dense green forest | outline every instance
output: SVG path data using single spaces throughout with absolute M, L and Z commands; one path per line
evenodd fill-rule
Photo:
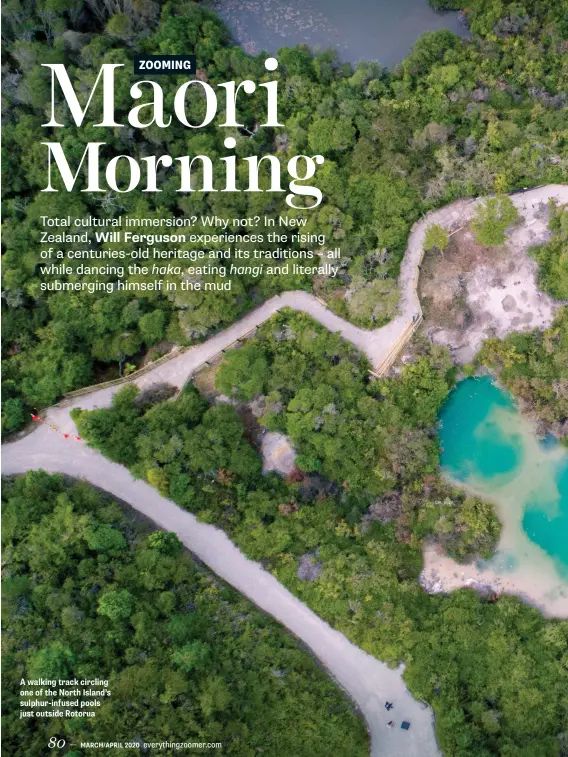
M 369 382 L 367 361 L 350 345 L 306 316 L 286 309 L 264 325 L 257 336 L 240 349 L 230 351 L 216 375 L 217 389 L 241 400 L 254 400 L 262 427 L 288 433 L 299 452 L 297 465 L 306 476 L 334 482 L 334 492 L 344 491 L 341 508 L 354 524 L 372 502 L 377 515 L 382 497 L 385 508 L 391 507 L 393 494 L 399 501 L 396 508 L 404 512 L 405 534 L 437 532 L 452 553 L 459 557 L 492 552 L 500 531 L 492 507 L 452 490 L 438 479 L 438 446 L 435 428 L 437 413 L 453 382 L 454 372 L 447 350 L 432 346 L 428 354 L 404 370 L 399 378 Z M 273 510 L 295 496 L 278 477 L 261 477 L 260 459 L 247 440 L 246 431 L 234 407 L 223 403 L 209 407 L 194 388 L 188 386 L 176 403 L 166 401 L 149 406 L 135 385 L 127 385 L 114 395 L 111 408 L 71 412 L 80 434 L 109 458 L 124 465 L 182 505 L 210 520 L 230 526 L 236 509 L 246 509 L 249 526 L 256 511 L 258 518 L 257 537 L 268 539 L 272 530 L 262 518 L 265 507 Z M 233 498 L 249 490 L 241 506 Z M 313 498 L 326 493 L 316 487 Z
M 549 226 L 553 236 L 548 243 L 530 250 L 539 265 L 539 287 L 558 300 L 568 300 L 568 207 L 557 208 L 551 204 L 551 217 Z
M 388 72 L 374 63 L 342 64 L 332 50 L 315 55 L 302 46 L 280 50 L 278 71 L 267 74 L 263 56 L 251 57 L 230 42 L 230 34 L 218 18 L 199 4 L 177 0 L 162 5 L 151 0 L 133 2 L 8 0 L 3 6 L 5 50 L 4 92 L 4 319 L 5 431 L 21 427 L 26 408 L 50 406 L 62 393 L 135 367 L 153 344 L 158 354 L 172 344 L 197 340 L 224 326 L 269 295 L 283 288 L 305 288 L 325 297 L 336 311 L 362 325 L 381 325 L 393 315 L 397 302 L 396 275 L 411 224 L 425 211 L 465 195 L 507 191 L 539 183 L 562 181 L 566 175 L 565 83 L 566 79 L 566 1 L 550 3 L 540 1 L 472 0 L 466 12 L 474 37 L 467 41 L 444 31 L 422 35 L 405 61 Z M 157 292 L 40 292 L 40 216 L 152 217 L 215 214 L 223 218 L 291 214 L 280 195 L 265 193 L 176 193 L 176 177 L 165 174 L 161 193 L 40 193 L 46 182 L 46 139 L 60 139 L 67 155 L 78 161 L 88 141 L 104 141 L 103 158 L 124 152 L 138 159 L 149 154 L 208 154 L 214 159 L 224 154 L 223 138 L 236 137 L 238 158 L 275 153 L 283 160 L 300 153 L 321 153 L 327 159 L 316 175 L 325 200 L 316 210 L 304 212 L 307 233 L 325 234 L 329 244 L 341 246 L 344 266 L 338 278 L 286 276 L 233 278 L 232 291 L 205 298 L 202 292 L 175 292 L 171 298 Z M 265 98 L 244 97 L 240 106 L 246 129 L 226 130 L 213 125 L 193 132 L 174 122 L 168 129 L 131 130 L 68 126 L 63 130 L 42 128 L 50 99 L 48 71 L 39 63 L 64 62 L 80 99 L 85 102 L 102 62 L 126 63 L 116 94 L 118 115 L 128 112 L 134 52 L 181 53 L 198 50 L 199 73 L 212 83 L 250 78 L 258 82 L 279 78 L 281 129 L 256 128 L 265 114 Z M 167 92 L 167 107 L 184 76 L 159 77 Z M 187 103 L 197 114 L 203 104 L 195 93 Z M 93 117 L 102 108 L 98 89 L 91 104 Z M 113 275 L 87 275 L 88 280 L 114 281 Z M 85 278 L 73 273 L 63 277 L 73 281 Z
M 131 385 L 115 394 L 112 408 L 72 412 L 81 434 L 110 458 L 122 463 L 205 521 L 220 525 L 250 557 L 260 561 L 318 614 L 368 652 L 393 664 L 403 660 L 407 664 L 406 679 L 413 693 L 433 704 L 441 748 L 447 757 L 533 756 L 558 757 L 562 752 L 567 725 L 566 676 L 567 622 L 545 620 L 540 612 L 507 595 L 493 603 L 469 589 L 444 596 L 426 594 L 418 584 L 424 539 L 436 539 L 458 559 L 492 550 L 500 530 L 491 507 L 450 487 L 438 478 L 435 413 L 452 385 L 453 373 L 447 352 L 431 346 L 396 378 L 368 383 L 364 360 L 351 347 L 303 315 L 286 311 L 271 319 L 245 347 L 228 353 L 216 376 L 218 388 L 253 405 L 261 423 L 289 432 L 298 447 L 300 470 L 284 480 L 275 474 L 260 475 L 260 458 L 249 443 L 250 429 L 238 416 L 242 405 L 208 404 L 189 386 L 177 402 L 151 404 Z
M 339 691 L 301 646 L 244 598 L 193 561 L 174 534 L 152 530 L 108 498 L 84 484 L 66 484 L 62 478 L 35 471 L 5 483 L 3 490 L 3 542 L 4 554 L 3 609 L 3 747 L 7 754 L 24 757 L 44 757 L 50 735 L 70 741 L 172 741 L 223 742 L 222 754 L 250 757 L 263 753 L 271 756 L 328 757 L 329 753 L 363 757 L 369 752 L 366 728 Z M 94 718 L 19 720 L 20 678 L 75 678 L 108 679 L 111 696 L 103 702 Z M 78 757 L 86 752 L 77 747 L 65 753 Z M 166 748 L 164 754 L 180 753 Z

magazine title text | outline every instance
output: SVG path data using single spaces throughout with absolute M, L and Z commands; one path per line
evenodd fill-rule
M 257 92 L 257 84 L 251 80 L 225 82 L 214 87 L 202 78 L 192 78 L 179 86 L 174 95 L 172 113 L 166 113 L 166 101 L 170 102 L 161 85 L 151 80 L 136 81 L 130 88 L 130 97 L 135 101 L 143 101 L 129 109 L 125 122 L 117 117 L 115 94 L 118 74 L 123 64 L 102 64 L 84 107 L 80 103 L 64 64 L 41 64 L 51 70 L 51 92 L 50 119 L 41 126 L 52 128 L 64 128 L 67 124 L 58 103 L 58 92 L 62 93 L 70 115 L 77 128 L 83 126 L 97 90 L 102 86 L 102 98 L 96 123 L 89 124 L 91 128 L 120 129 L 128 125 L 137 129 L 153 127 L 165 129 L 171 126 L 175 119 L 185 128 L 195 130 L 207 127 L 219 117 L 219 127 L 232 130 L 222 143 L 227 151 L 248 152 L 244 140 L 252 139 L 261 128 L 277 129 L 284 126 L 278 119 L 278 80 L 258 84 L 264 90 L 265 120 L 252 130 L 239 120 L 238 99 Z M 93 141 L 88 143 L 79 161 L 70 165 L 62 144 L 57 141 L 42 142 L 47 148 L 47 186 L 41 191 L 57 193 L 59 184 L 54 180 L 57 175 L 68 192 L 79 186 L 83 192 L 130 192 L 136 189 L 146 192 L 160 192 L 159 183 L 167 173 L 162 169 L 177 168 L 179 176 L 179 192 L 282 192 L 282 169 L 285 161 L 275 155 L 251 155 L 240 158 L 233 153 L 219 158 L 222 168 L 216 167 L 208 155 L 185 155 L 173 157 L 167 154 L 142 157 L 138 160 L 127 154 L 116 155 L 107 160 L 105 170 L 101 173 L 101 159 L 109 151 L 106 141 Z M 323 194 L 317 187 L 307 184 L 315 175 L 317 167 L 325 162 L 322 155 L 295 155 L 285 162 L 289 180 L 286 202 L 289 207 L 304 210 L 319 207 Z M 266 71 L 274 71 L 279 66 L 275 58 L 265 60 Z

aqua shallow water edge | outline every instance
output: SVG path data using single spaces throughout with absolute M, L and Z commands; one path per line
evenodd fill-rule
M 512 551 L 505 563 L 510 567 L 520 560 L 525 561 L 534 550 L 527 550 L 527 541 L 539 548 L 552 560 L 558 575 L 568 583 L 568 451 L 551 438 L 539 441 L 528 421 L 520 414 L 511 395 L 488 376 L 466 378 L 457 384 L 440 411 L 441 468 L 448 477 L 496 503 L 506 532 L 517 534 L 510 545 Z

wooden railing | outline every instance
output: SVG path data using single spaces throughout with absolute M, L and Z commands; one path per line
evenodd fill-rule
M 426 251 L 422 248 L 419 260 L 417 264 L 413 284 L 418 304 L 418 311 L 413 319 L 407 325 L 395 343 L 391 348 L 384 359 L 374 369 L 371 373 L 378 378 L 384 377 L 393 364 L 404 347 L 408 343 L 423 320 L 423 314 L 418 293 L 418 287 L 420 272 L 420 268 Z
M 199 345 L 191 345 L 175 349 L 163 356 L 126 376 L 121 377 L 108 381 L 82 388 L 69 392 L 64 395 L 64 399 L 70 399 L 78 397 L 106 388 L 120 385 L 134 381 L 138 378 L 151 371 L 156 367 L 175 358 Z M 276 310 L 243 334 L 194 367 L 184 382 L 177 396 L 192 378 L 194 373 L 206 364 L 210 364 L 218 357 L 238 343 L 249 338 L 254 335 L 259 327 L 275 314 L 279 310 Z
M 79 397 L 106 388 L 120 385 L 131 382 L 151 371 L 158 366 L 175 358 L 197 345 L 191 345 L 175 349 L 163 356 L 126 376 L 75 390 L 65 394 L 63 400 Z M 384 376 L 395 361 L 402 349 L 407 343 L 423 319 L 422 312 L 419 304 L 420 311 L 417 319 L 410 322 L 394 345 L 380 364 L 370 371 L 372 375 L 379 378 Z M 203 361 L 193 368 L 176 396 L 180 394 L 193 377 L 194 373 L 205 365 L 211 363 L 220 355 L 238 343 L 251 337 L 261 325 L 271 318 L 279 310 L 276 310 L 243 334 L 235 339 L 231 343 Z M 414 283 L 414 289 L 417 290 L 419 274 L 419 267 L 424 256 L 423 249 L 417 268 Z M 328 304 L 322 299 L 316 296 L 317 300 L 327 308 Z
M 186 351 L 192 348 L 192 346 L 187 346 L 175 349 L 160 358 L 125 376 L 79 389 L 69 392 L 64 395 L 64 399 L 78 397 L 105 388 L 120 385 L 132 381 L 154 369 L 156 367 L 182 354 Z
M 263 324 L 280 311 L 277 309 L 242 335 L 238 337 L 226 346 L 222 348 L 212 355 L 195 366 L 193 368 L 189 373 L 175 396 L 176 400 L 185 388 L 192 380 L 196 372 L 206 365 L 212 365 L 219 356 L 223 355 L 226 351 L 231 349 L 239 343 L 254 336 L 259 328 Z
M 391 348 L 384 359 L 370 372 L 376 377 L 380 378 L 384 377 L 396 360 L 401 351 L 411 338 L 423 320 L 423 316 L 420 311 L 417 318 L 409 322 L 395 343 Z

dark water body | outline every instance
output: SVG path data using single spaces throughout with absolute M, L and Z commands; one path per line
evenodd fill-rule
M 468 32 L 461 13 L 436 13 L 425 0 L 356 0 L 350 3 L 343 0 L 210 0 L 211 4 L 231 29 L 236 40 L 247 52 L 255 54 L 264 50 L 275 54 L 278 49 L 304 43 L 315 49 L 335 48 L 343 61 L 376 60 L 388 68 L 404 59 L 419 36 L 424 32 L 447 29 L 463 37 Z
M 447 474 L 500 504 L 500 515 L 506 525 L 508 517 L 517 522 L 528 539 L 547 553 L 553 560 L 559 573 L 568 578 L 568 452 L 551 436 L 542 441 L 536 439 L 530 427 L 519 414 L 510 395 L 499 387 L 488 377 L 462 380 L 450 395 L 440 414 L 440 439 L 443 449 L 441 460 L 442 466 Z

